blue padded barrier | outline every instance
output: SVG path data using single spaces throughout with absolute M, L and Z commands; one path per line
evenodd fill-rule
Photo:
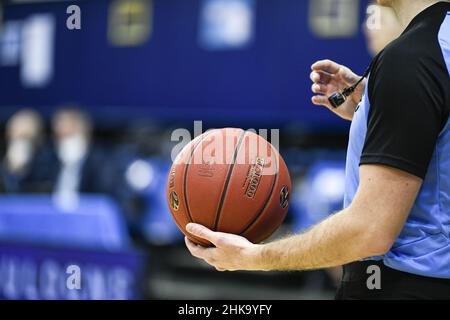
M 125 223 L 115 202 L 108 197 L 99 195 L 83 195 L 72 201 L 70 206 L 64 203 L 64 206 L 49 195 L 10 195 L 0 197 L 0 240 L 11 242 L 31 242 L 35 244 L 43 244 L 112 250 L 123 249 L 129 245 L 129 237 L 127 233 Z

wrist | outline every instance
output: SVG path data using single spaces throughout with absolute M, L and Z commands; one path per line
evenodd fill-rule
M 260 244 L 255 244 L 248 249 L 248 254 L 250 257 L 251 264 L 250 269 L 253 271 L 270 271 L 270 269 L 264 256 L 265 256 L 266 246 L 268 245 Z

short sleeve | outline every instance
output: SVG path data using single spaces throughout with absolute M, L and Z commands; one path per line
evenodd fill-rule
M 431 69 L 418 59 L 409 58 L 407 53 L 402 54 L 390 51 L 382 53 L 374 66 L 369 79 L 368 95 L 371 107 L 368 115 L 366 140 L 361 157 L 361 164 L 380 164 L 390 166 L 407 172 L 424 179 L 430 162 L 433 156 L 439 134 L 443 127 L 444 110 L 444 104 L 440 88 L 433 76 Z

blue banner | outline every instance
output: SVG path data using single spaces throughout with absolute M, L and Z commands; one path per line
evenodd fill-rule
M 11 244 L 1 243 L 0 248 L 0 299 L 17 299 L 34 300 L 38 299 L 63 300 L 120 300 L 141 299 L 144 288 L 139 287 L 144 283 L 143 279 L 145 258 L 141 253 L 132 251 L 124 252 L 114 252 L 92 251 L 51 247 L 41 247 L 23 244 Z

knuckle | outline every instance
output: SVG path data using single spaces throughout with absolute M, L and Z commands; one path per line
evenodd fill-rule
M 194 246 L 190 244 L 189 245 L 188 243 L 187 248 L 192 254 L 194 251 Z
M 200 257 L 200 254 L 197 248 L 194 248 L 190 250 L 191 254 L 196 257 Z
M 203 252 L 202 248 L 198 247 L 194 247 L 192 251 L 193 255 L 200 258 L 204 256 L 204 252 Z

